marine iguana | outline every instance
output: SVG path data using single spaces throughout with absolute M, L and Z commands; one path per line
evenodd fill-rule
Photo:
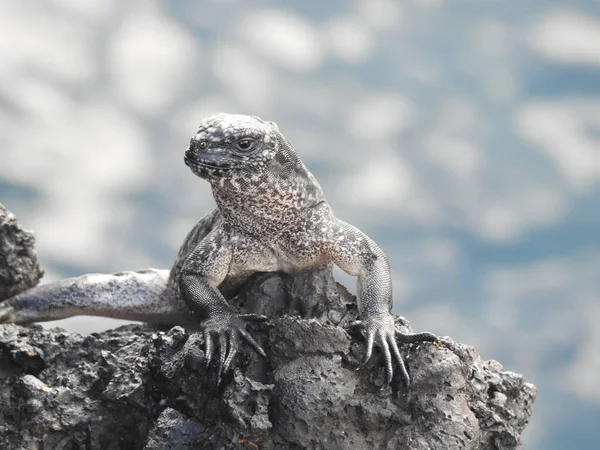
M 384 356 L 387 385 L 392 381 L 394 359 L 405 383 L 409 387 L 410 379 L 396 342 L 436 341 L 436 335 L 427 332 L 408 334 L 396 329 L 391 311 L 393 301 L 390 268 L 385 254 L 370 238 L 356 228 L 335 217 L 317 181 L 301 161 L 290 143 L 282 134 L 275 123 L 251 116 L 220 113 L 204 119 L 185 152 L 184 161 L 194 174 L 210 183 L 217 208 L 207 215 L 189 232 L 170 271 L 153 269 L 105 274 L 88 274 L 36 287 L 0 303 L 0 322 L 25 323 L 55 320 L 77 315 L 95 315 L 165 324 L 199 325 L 204 335 L 206 362 L 211 361 L 215 347 L 219 347 L 218 383 L 222 373 L 229 371 L 242 338 L 260 355 L 265 356 L 264 351 L 245 328 L 247 321 L 264 321 L 266 317 L 254 314 L 240 314 L 231 307 L 222 293 L 226 287 L 241 283 L 253 273 L 278 271 L 288 273 L 336 265 L 349 274 L 357 277 L 359 320 L 354 324 L 366 334 L 367 344 L 363 365 L 370 359 L 374 345 L 379 346 Z

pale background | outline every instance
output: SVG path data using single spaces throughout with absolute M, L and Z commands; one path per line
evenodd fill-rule
M 372 236 L 389 255 L 394 274 L 395 311 L 406 315 L 417 330 L 425 329 L 473 344 L 484 357 L 500 360 L 507 369 L 525 374 L 540 389 L 532 422 L 525 436 L 525 449 L 595 449 L 600 441 L 600 302 L 600 1 L 393 0 L 201 1 L 9 0 L 0 3 L 0 201 L 16 214 L 23 225 L 37 232 L 39 256 L 49 281 L 76 274 L 146 267 L 169 267 L 186 232 L 213 204 L 208 185 L 192 175 L 183 163 L 183 152 L 200 119 L 212 112 L 252 113 L 277 122 L 321 183 L 336 213 Z M 59 323 L 66 329 L 89 332 L 116 324 L 98 319 L 76 319 Z

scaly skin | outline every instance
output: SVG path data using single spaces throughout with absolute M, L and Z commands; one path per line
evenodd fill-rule
M 242 338 L 264 357 L 264 352 L 245 329 L 246 320 L 266 320 L 264 316 L 239 314 L 229 305 L 221 292 L 224 285 L 240 283 L 253 273 L 275 271 L 291 273 L 316 268 L 327 268 L 335 264 L 349 274 L 357 277 L 359 321 L 353 324 L 363 330 L 367 340 L 367 349 L 363 364 L 369 360 L 374 345 L 380 346 L 384 356 L 387 382 L 391 382 L 395 360 L 407 387 L 410 379 L 396 342 L 434 341 L 437 337 L 430 333 L 406 334 L 396 329 L 390 312 L 393 303 L 390 270 L 386 256 L 372 240 L 358 229 L 336 218 L 326 201 L 321 188 L 274 123 L 253 116 L 218 114 L 205 118 L 185 153 L 184 161 L 194 174 L 210 182 L 218 208 L 202 219 L 186 238 L 170 273 L 153 269 L 109 275 L 87 275 L 35 288 L 12 298 L 0 305 L 0 321 L 21 323 L 56 319 L 78 314 L 99 315 L 145 321 L 188 325 L 200 322 L 205 339 L 207 361 L 211 360 L 215 346 L 219 346 L 219 376 L 230 368 Z

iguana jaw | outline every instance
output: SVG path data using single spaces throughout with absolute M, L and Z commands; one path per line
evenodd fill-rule
M 185 154 L 184 159 L 185 164 L 189 167 L 194 174 L 199 177 L 210 181 L 216 178 L 221 178 L 225 176 L 232 170 L 233 166 L 230 161 L 220 158 L 215 158 L 209 155 L 201 155 L 195 154 L 190 150 L 188 149 Z

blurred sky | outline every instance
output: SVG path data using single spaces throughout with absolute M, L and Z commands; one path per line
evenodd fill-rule
M 407 316 L 417 330 L 425 329 L 472 344 L 485 357 L 499 360 L 508 369 L 525 374 L 539 389 L 532 422 L 525 435 L 525 449 L 596 449 L 600 438 L 600 302 L 600 2 L 594 0 L 547 1 L 437 0 L 298 0 L 294 1 L 234 0 L 215 1 L 21 0 L 0 3 L 0 199 L 38 238 L 38 253 L 48 281 L 85 272 L 169 266 L 188 229 L 214 205 L 208 185 L 192 175 L 183 163 L 183 151 L 203 116 L 219 111 L 254 114 L 276 122 L 321 183 L 336 213 L 374 238 L 390 257 L 394 275 L 395 311 Z M 59 326 L 88 333 L 115 323 L 97 318 L 64 320 Z

